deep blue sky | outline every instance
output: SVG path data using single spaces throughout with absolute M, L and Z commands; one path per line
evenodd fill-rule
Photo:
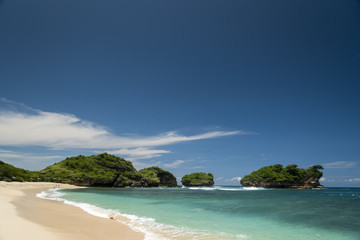
M 213 172 L 218 184 L 239 184 L 229 179 L 242 176 L 265 165 L 280 163 L 285 165 L 295 163 L 304 168 L 317 163 L 325 166 L 323 183 L 327 186 L 360 186 L 360 0 L 293 0 L 233 0 L 180 1 L 116 0 L 75 0 L 54 1 L 0 0 L 0 67 L 1 127 L 14 130 L 0 135 L 0 159 L 20 167 L 32 169 L 40 169 L 67 156 L 122 149 L 120 156 L 132 159 L 137 167 L 157 164 L 175 173 L 177 177 L 192 171 Z M 52 138 L 52 129 L 65 122 L 55 120 L 69 115 L 91 123 L 97 128 L 105 128 L 108 134 L 133 138 L 163 137 L 167 132 L 177 131 L 176 136 L 188 137 L 217 132 L 217 137 L 203 137 L 199 140 L 185 140 L 162 144 L 120 145 L 106 149 L 103 145 L 119 139 L 103 140 L 87 148 L 81 139 L 68 139 L 69 135 Z M 35 132 L 36 143 L 21 140 L 23 132 L 31 127 Z M 50 125 L 44 132 L 50 136 L 37 134 L 31 120 Z M 125 148 L 133 153 L 151 150 L 162 151 L 140 159 L 134 155 L 126 154 Z M 30 126 L 22 129 L 15 124 L 14 111 L 30 121 L 20 123 Z M 83 129 L 89 125 L 77 122 L 76 126 Z M 58 114 L 49 120 L 47 113 Z M 58 147 L 62 140 L 70 144 Z M 247 134 L 234 134 L 237 130 Z

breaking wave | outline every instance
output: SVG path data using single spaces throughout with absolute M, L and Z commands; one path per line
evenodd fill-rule
M 214 235 L 203 231 L 200 231 L 184 227 L 180 227 L 159 223 L 153 218 L 140 217 L 132 214 L 124 214 L 116 210 L 102 208 L 92 204 L 70 201 L 62 198 L 67 194 L 57 191 L 61 189 L 49 189 L 51 190 L 44 191 L 36 195 L 37 197 L 50 200 L 54 200 L 62 202 L 66 204 L 81 208 L 83 210 L 89 214 L 99 217 L 112 219 L 127 225 L 134 231 L 141 232 L 145 234 L 145 240 L 159 240 L 182 239 L 204 240 L 211 239 L 239 239 L 237 240 L 249 239 L 246 235 L 239 234 L 230 236 L 227 234 L 220 232 L 216 233 L 217 237 L 214 238 Z
M 213 187 L 183 187 L 183 188 L 192 190 L 196 190 L 213 191 L 253 191 L 262 190 L 266 190 L 265 188 L 257 187 L 233 187 L 219 186 L 215 186 Z

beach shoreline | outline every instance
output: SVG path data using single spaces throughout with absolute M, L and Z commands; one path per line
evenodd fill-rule
M 56 201 L 36 197 L 37 194 L 50 189 L 57 188 L 75 188 L 76 186 L 65 184 L 52 183 L 22 182 L 0 182 L 0 212 L 2 213 L 0 217 L 0 239 L 5 240 L 23 239 L 35 240 L 97 240 L 104 239 L 105 235 L 107 240 L 120 240 L 118 239 L 140 240 L 144 240 L 144 234 L 134 231 L 128 226 L 122 223 L 109 219 L 96 217 L 89 214 L 79 208 Z

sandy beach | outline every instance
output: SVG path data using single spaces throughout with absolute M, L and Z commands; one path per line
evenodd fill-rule
M 101 218 L 93 216 L 76 207 L 64 204 L 60 202 L 38 198 L 36 194 L 48 189 L 54 188 L 56 184 L 58 188 L 70 188 L 75 186 L 65 184 L 45 183 L 38 183 L 0 182 L 0 240 L 16 240 L 20 239 L 37 240 L 99 240 L 103 239 L 112 240 L 140 240 L 144 239 L 144 235 L 132 230 L 126 225 L 110 219 Z

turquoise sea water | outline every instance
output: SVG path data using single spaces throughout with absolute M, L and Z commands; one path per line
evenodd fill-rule
M 333 240 L 360 240 L 360 188 L 330 188 L 319 190 L 258 189 L 252 188 L 218 186 L 210 188 L 92 188 L 66 189 L 42 193 L 40 197 L 53 198 L 80 207 L 91 214 L 114 219 L 128 224 L 135 230 L 146 233 L 146 239 L 240 239 L 263 240 L 316 240 L 320 239 Z

